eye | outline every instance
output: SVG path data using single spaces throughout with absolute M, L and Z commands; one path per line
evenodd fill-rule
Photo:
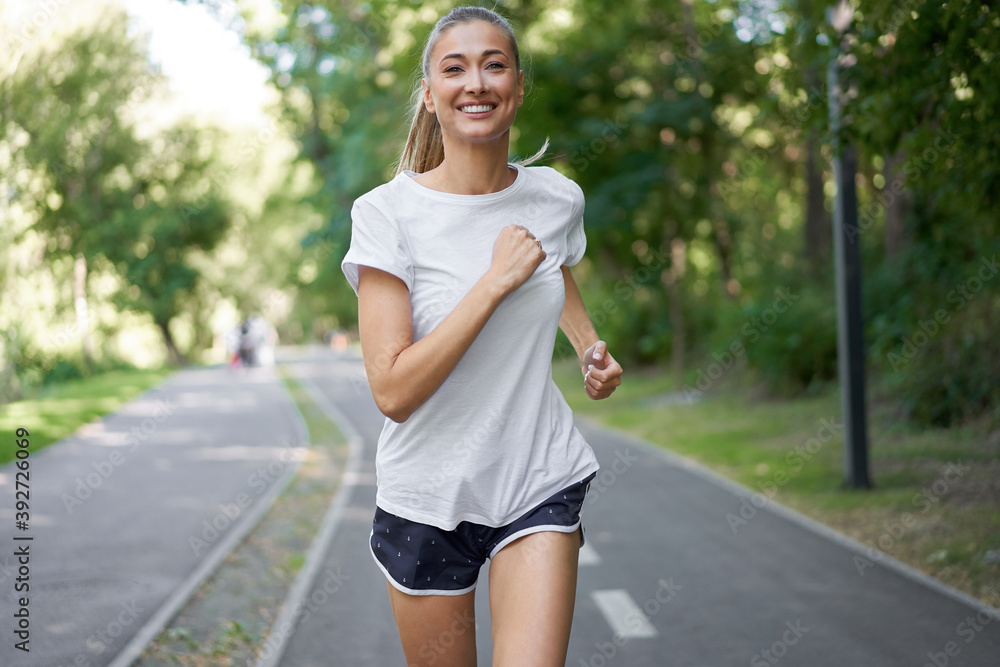
M 504 69 L 505 67 L 506 66 L 502 63 L 498 62 L 491 62 L 487 67 L 487 69 Z
M 461 71 L 460 67 L 456 65 L 454 65 L 445 69 L 444 72 L 447 73 L 455 71 Z

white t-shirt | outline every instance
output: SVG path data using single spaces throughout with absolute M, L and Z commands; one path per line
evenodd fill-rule
M 403 518 L 452 530 L 463 520 L 490 526 L 504 526 L 558 491 L 599 469 L 594 453 L 574 425 L 572 412 L 552 379 L 551 359 L 565 292 L 560 266 L 578 263 L 587 245 L 583 225 L 584 196 L 579 186 L 552 168 L 511 166 L 518 170 L 514 183 L 502 191 L 481 195 L 460 195 L 432 190 L 414 181 L 415 172 L 405 171 L 356 200 L 352 210 L 352 239 L 341 269 L 356 292 L 358 285 L 358 265 L 373 267 L 397 276 L 409 289 L 413 318 L 413 341 L 418 341 L 436 328 L 491 266 L 493 245 L 503 226 L 521 224 L 540 240 L 547 257 L 521 287 L 504 299 L 443 385 L 402 424 L 386 419 L 377 447 L 377 506 Z

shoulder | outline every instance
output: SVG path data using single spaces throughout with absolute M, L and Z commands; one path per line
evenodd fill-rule
M 554 186 L 583 192 L 577 183 L 554 168 L 547 166 L 527 166 L 521 168 L 526 174 L 531 181 L 535 181 L 541 183 L 546 183 Z
M 400 179 L 406 177 L 400 174 L 390 181 L 376 187 L 355 199 L 352 208 L 352 217 L 355 222 L 363 221 L 373 216 L 381 217 L 391 221 L 395 218 L 395 213 L 404 203 Z
M 576 207 L 583 207 L 584 195 L 582 188 L 573 180 L 552 167 L 546 166 L 529 166 L 522 168 L 526 175 L 528 182 L 538 188 L 544 189 L 547 194 L 561 198 L 566 198 Z

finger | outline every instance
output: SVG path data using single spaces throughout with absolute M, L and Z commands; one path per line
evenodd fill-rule
M 597 393 L 604 393 L 608 396 L 615 388 L 621 384 L 620 377 L 616 376 L 606 380 L 602 380 L 596 376 L 596 369 L 590 376 L 585 379 L 585 385 Z
M 593 370 L 591 374 L 592 378 L 600 382 L 605 383 L 611 382 L 616 379 L 621 375 L 621 370 L 617 363 L 613 363 L 604 368 L 599 368 L 596 366 L 592 366 Z
M 593 358 L 596 361 L 601 361 L 604 357 L 607 352 L 607 345 L 605 341 L 600 340 L 594 345 Z
M 609 387 L 605 383 L 597 379 L 591 373 L 591 376 L 585 380 L 585 385 L 596 394 L 606 390 Z
M 589 397 L 594 400 L 600 400 L 609 397 L 614 391 L 613 387 L 609 389 L 599 390 L 595 390 L 589 386 L 587 389 L 588 398 Z

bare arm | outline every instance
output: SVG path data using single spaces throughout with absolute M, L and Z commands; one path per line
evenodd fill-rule
M 561 266 L 565 287 L 565 303 L 560 319 L 559 326 L 573 345 L 581 362 L 581 370 L 585 378 L 585 389 L 589 397 L 596 400 L 609 397 L 621 383 L 622 368 L 607 350 L 606 342 L 600 340 L 586 310 L 581 294 L 568 266 Z
M 525 228 L 511 225 L 502 230 L 494 246 L 491 266 L 454 309 L 432 332 L 417 342 L 412 341 L 412 315 L 409 294 L 404 283 L 391 274 L 366 266 L 359 267 L 359 324 L 364 362 L 373 396 L 381 412 L 394 421 L 403 422 L 438 389 L 452 372 L 504 298 L 527 280 L 546 257 L 539 245 Z

